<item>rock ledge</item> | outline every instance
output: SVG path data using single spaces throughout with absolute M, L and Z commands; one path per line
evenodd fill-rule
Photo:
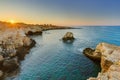
M 96 48 L 94 52 L 95 54 L 96 52 L 101 54 L 101 60 L 100 58 L 101 62 L 101 64 L 100 62 L 102 70 L 101 71 L 98 75 L 97 78 L 94 78 L 92 77 L 86 80 L 120 80 L 120 47 L 118 46 L 113 45 L 111 44 L 103 43 L 99 43 Z M 98 57 L 98 56 L 99 55 L 95 56 Z

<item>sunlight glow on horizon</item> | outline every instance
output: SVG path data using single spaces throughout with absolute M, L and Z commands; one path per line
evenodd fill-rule
M 67 1 L 63 0 L 53 0 L 52 2 L 49 0 L 1 0 L 0 3 L 0 21 L 4 21 L 9 22 L 12 24 L 16 23 L 17 22 L 21 22 L 31 24 L 49 24 L 71 26 L 79 26 L 101 25 L 120 25 L 120 15 L 119 17 L 120 11 L 119 9 L 120 5 L 120 1 L 106 0 L 71 0 Z
M 16 23 L 15 20 L 12 19 L 8 21 L 12 24 L 15 24 Z

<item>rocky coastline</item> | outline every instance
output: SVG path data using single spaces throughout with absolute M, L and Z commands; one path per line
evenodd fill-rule
M 92 57 L 89 57 L 90 59 L 95 60 L 93 57 L 93 56 L 96 57 L 102 57 L 98 59 L 100 59 L 101 69 L 102 69 L 100 73 L 99 72 L 97 78 L 91 77 L 88 79 L 86 80 L 120 80 L 120 73 L 119 75 L 120 71 L 120 46 L 118 46 L 106 43 L 99 43 L 96 48 L 95 50 L 90 53 L 90 48 L 89 50 L 85 49 L 84 51 L 84 55 L 85 53 L 87 56 L 88 52 Z M 96 56 L 95 54 L 96 52 Z
M 70 29 L 72 28 L 63 26 L 47 25 L 39 25 L 20 23 L 12 24 L 5 22 L 0 22 L 0 36 L 1 34 L 0 41 L 0 80 L 3 80 L 10 75 L 12 76 L 14 76 L 14 74 L 12 75 L 12 73 L 16 72 L 19 68 L 20 67 L 20 63 L 23 59 L 24 60 L 26 54 L 28 54 L 31 48 L 35 46 L 36 42 L 32 39 L 31 40 L 30 36 L 37 35 L 42 35 L 42 32 L 47 30 L 60 29 Z
M 4 79 L 6 76 L 7 75 L 14 71 L 18 69 L 20 64 L 21 60 L 24 60 L 25 55 L 29 53 L 30 49 L 35 46 L 36 42 L 32 39 L 26 36 L 23 36 L 18 33 L 19 34 L 16 34 L 8 36 L 5 37 L 0 40 L 0 80 Z

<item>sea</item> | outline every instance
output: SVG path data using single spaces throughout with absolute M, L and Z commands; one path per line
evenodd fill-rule
M 15 76 L 9 77 L 5 80 L 85 80 L 89 78 L 90 77 L 97 77 L 98 72 L 100 72 L 101 71 L 100 64 L 92 61 L 83 54 L 83 50 L 86 48 L 90 47 L 91 48 L 95 48 L 98 43 L 104 42 L 117 45 L 120 46 L 120 26 L 87 26 L 84 27 L 80 26 L 82 27 L 78 27 L 75 29 L 64 29 L 52 30 L 44 31 L 42 35 L 34 36 L 32 36 L 30 37 L 36 41 L 36 43 L 35 47 L 31 49 L 30 53 L 26 55 L 25 60 L 22 61 L 21 64 L 19 73 Z M 72 32 L 74 35 L 75 39 L 73 42 L 69 43 L 63 42 L 62 39 L 66 32 Z

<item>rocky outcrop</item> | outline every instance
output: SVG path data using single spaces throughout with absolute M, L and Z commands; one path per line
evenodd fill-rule
M 11 72 L 17 68 L 19 67 L 18 58 L 16 57 L 14 58 L 8 58 L 3 61 L 3 64 L 2 71 L 7 72 Z
M 19 60 L 24 60 L 25 55 L 28 54 L 30 49 L 35 46 L 36 42 L 34 40 L 30 39 L 31 41 L 29 45 L 27 43 L 23 44 L 25 45 L 18 48 L 17 49 L 16 54 L 17 52 L 16 56 L 17 56 Z M 22 54 L 21 55 L 21 53 L 22 53 Z
M 83 50 L 83 54 L 87 56 L 89 58 L 95 61 L 100 61 L 101 59 L 101 53 L 97 52 L 94 51 L 96 50 L 89 48 L 87 48 Z
M 13 32 L 8 34 L 8 35 L 3 36 L 2 38 L 1 36 L 0 43 L 0 80 L 8 74 L 12 72 L 13 72 L 19 68 L 20 62 L 22 60 L 23 60 L 26 54 L 29 53 L 30 49 L 34 46 L 35 46 L 36 42 L 32 39 L 28 37 L 25 35 L 24 35 L 18 31 L 15 32 L 15 30 L 13 34 Z M 9 32 L 11 32 L 10 30 Z
M 3 71 L 0 70 L 0 80 L 4 79 L 3 78 L 4 73 L 3 75 Z
M 69 41 L 73 41 L 75 39 L 72 32 L 67 32 L 62 39 L 62 40 L 66 42 Z
M 29 38 L 28 38 L 25 42 L 23 38 L 23 41 L 24 45 L 18 46 L 20 47 L 16 46 L 17 47 L 10 49 L 16 52 L 15 53 L 11 53 L 11 50 L 10 52 L 8 48 L 7 50 L 7 46 L 4 47 L 4 51 L 6 52 L 1 53 L 0 56 L 0 72 L 1 70 L 0 75 L 0 80 L 4 77 L 4 75 L 14 71 L 18 69 L 20 64 L 20 61 L 23 60 L 26 54 L 30 52 L 28 51 L 35 45 L 35 41 Z
M 92 78 L 92 77 L 87 80 L 120 80 L 120 47 L 118 46 L 113 45 L 105 43 L 101 43 L 99 44 L 98 44 L 95 50 L 95 52 L 97 52 L 101 53 L 101 61 L 100 65 L 101 63 L 101 67 L 102 69 L 100 73 L 99 73 L 97 78 Z
M 0 39 L 0 80 L 2 80 L 2 78 L 7 76 L 10 73 L 18 68 L 19 68 L 20 62 L 22 60 L 24 60 L 25 55 L 30 52 L 28 51 L 37 43 L 29 37 L 27 36 L 30 35 L 40 35 L 43 33 L 41 32 L 45 30 L 60 29 L 71 29 L 71 27 L 60 26 L 50 25 L 38 25 L 21 23 L 17 23 L 14 25 L 13 25 L 9 23 L 4 22 L 0 22 L 0 36 L 1 34 Z M 73 39 L 73 36 L 70 38 Z
M 28 35 L 42 35 L 42 31 L 38 31 L 32 32 L 34 31 L 29 31 L 25 34 Z

